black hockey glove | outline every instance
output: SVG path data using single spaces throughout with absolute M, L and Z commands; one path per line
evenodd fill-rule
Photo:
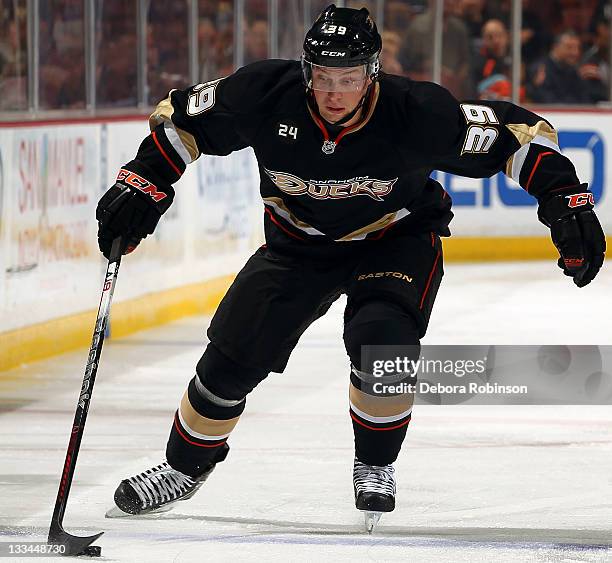
M 174 190 L 170 184 L 160 185 L 159 181 L 155 185 L 143 176 L 143 167 L 137 161 L 131 161 L 120 170 L 116 182 L 101 198 L 96 209 L 96 218 L 98 222 L 98 240 L 99 248 L 108 260 L 112 243 L 116 237 L 121 236 L 124 242 L 125 254 L 133 251 L 143 238 L 153 233 L 161 216 L 170 206 L 174 197 Z
M 578 287 L 583 287 L 592 281 L 602 266 L 606 247 L 605 235 L 594 211 L 594 199 L 586 184 L 553 190 L 539 199 L 538 216 L 540 221 L 551 229 L 551 238 L 560 254 L 558 264 L 567 276 L 571 276 Z

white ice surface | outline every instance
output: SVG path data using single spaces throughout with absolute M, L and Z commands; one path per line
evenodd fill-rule
M 342 301 L 307 331 L 283 375 L 273 374 L 249 397 L 247 409 L 231 438 L 231 454 L 194 498 L 162 516 L 127 520 L 104 519 L 118 481 L 161 461 L 172 415 L 203 349 L 207 318 L 191 318 L 119 341 L 106 342 L 65 520 L 69 532 L 88 534 L 104 530 L 102 561 L 483 561 L 612 561 L 612 407 L 530 406 L 417 406 L 397 465 L 398 505 L 395 512 L 384 516 L 373 536 L 364 535 L 362 516 L 354 509 L 351 480 L 353 447 L 347 395 L 348 369 L 341 338 Z M 612 272 L 606 269 L 592 285 L 580 291 L 549 262 L 528 264 L 448 265 L 425 343 L 515 343 L 612 344 Z M 0 388 L 0 541 L 45 539 L 87 353 L 83 350 L 2 374 Z

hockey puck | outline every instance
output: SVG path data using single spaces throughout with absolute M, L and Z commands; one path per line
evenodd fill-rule
M 91 557 L 97 557 L 101 556 L 101 546 L 91 545 L 86 547 L 80 555 L 83 555 Z

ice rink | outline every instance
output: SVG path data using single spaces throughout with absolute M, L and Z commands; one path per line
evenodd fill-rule
M 343 300 L 305 334 L 283 375 L 272 374 L 249 398 L 246 410 L 230 440 L 232 452 L 195 497 L 165 514 L 134 519 L 105 519 L 119 480 L 161 462 L 173 413 L 205 344 L 206 318 L 196 317 L 105 344 L 64 527 L 72 533 L 106 532 L 99 541 L 103 561 L 446 561 L 451 562 L 556 561 L 612 561 L 612 406 L 417 406 L 397 465 L 398 493 L 396 511 L 383 517 L 372 537 L 363 532 L 363 516 L 354 509 L 352 486 L 352 430 L 348 413 L 348 362 L 341 339 Z M 579 290 L 550 262 L 522 264 L 448 265 L 424 343 L 537 344 L 612 344 L 612 270 L 604 270 L 591 286 Z M 45 540 L 87 354 L 82 350 L 0 374 L 0 541 Z

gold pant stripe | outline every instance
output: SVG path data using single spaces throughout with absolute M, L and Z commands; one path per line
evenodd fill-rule
M 180 414 L 182 419 L 189 428 L 191 430 L 196 433 L 213 439 L 217 438 L 224 437 L 232 431 L 240 418 L 236 417 L 228 420 L 216 420 L 205 417 L 196 412 L 189 400 L 187 391 L 185 392 L 180 405 Z
M 351 383 L 349 389 L 349 398 L 351 403 L 361 411 L 375 417 L 386 417 L 399 415 L 407 411 L 412 407 L 414 400 L 414 393 L 405 393 L 393 396 L 375 396 L 367 394 L 359 390 Z

